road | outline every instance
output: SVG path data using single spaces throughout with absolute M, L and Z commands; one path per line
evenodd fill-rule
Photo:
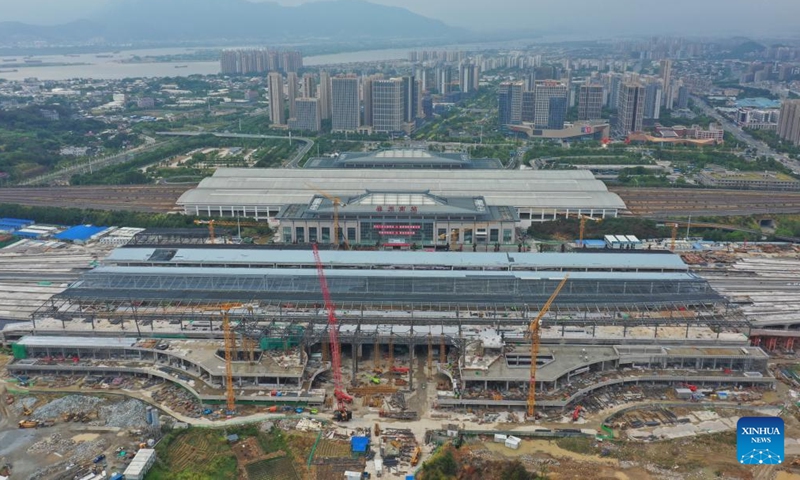
M 762 156 L 773 157 L 790 169 L 796 174 L 800 174 L 800 162 L 792 159 L 784 154 L 778 153 L 761 140 L 756 139 L 748 134 L 743 129 L 727 118 L 722 115 L 709 105 L 700 97 L 693 96 L 692 98 L 697 106 L 702 109 L 704 114 L 713 118 L 727 131 L 731 133 L 738 140 L 748 145 L 748 147 L 756 150 L 758 156 Z
M 284 167 L 291 168 L 300 168 L 299 163 L 306 154 L 313 147 L 314 143 L 312 139 L 305 137 L 250 134 L 221 133 L 207 132 L 201 132 L 182 131 L 178 132 L 157 132 L 156 135 L 165 136 L 191 136 L 212 135 L 219 138 L 265 139 L 275 139 L 296 140 L 304 143 L 304 146 L 300 148 L 293 158 L 286 163 Z

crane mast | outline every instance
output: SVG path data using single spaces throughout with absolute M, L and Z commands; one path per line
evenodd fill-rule
M 537 316 L 530 324 L 531 348 L 530 382 L 527 401 L 527 417 L 533 417 L 535 408 L 536 400 L 535 392 L 536 384 L 537 361 L 541 337 L 541 321 L 544 316 L 549 310 L 553 302 L 560 292 L 569 278 L 569 274 L 566 274 L 549 298 Z
M 341 412 L 346 411 L 345 402 L 352 401 L 352 397 L 345 392 L 343 386 L 341 370 L 341 349 L 338 337 L 338 322 L 335 315 L 335 308 L 331 299 L 330 293 L 318 249 L 316 244 L 312 244 L 313 252 L 322 293 L 327 314 L 333 376 L 334 380 L 334 396 L 337 400 L 338 410 Z
M 235 341 L 231 330 L 230 323 L 229 313 L 228 309 L 223 309 L 222 313 L 223 317 L 223 328 L 224 334 L 225 356 L 226 382 L 226 398 L 227 414 L 232 416 L 235 412 L 235 395 L 233 386 L 232 359 Z

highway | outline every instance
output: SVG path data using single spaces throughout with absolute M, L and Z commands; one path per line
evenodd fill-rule
M 701 108 L 704 114 L 713 118 L 727 131 L 736 137 L 740 141 L 755 149 L 758 156 L 762 156 L 773 157 L 790 169 L 796 174 L 800 174 L 800 162 L 789 158 L 787 155 L 776 152 L 764 142 L 751 136 L 733 122 L 722 115 L 709 105 L 700 97 L 693 96 L 692 98 L 697 106 Z
M 314 142 L 311 138 L 304 137 L 250 134 L 221 133 L 207 132 L 202 132 L 182 131 L 180 132 L 157 132 L 156 135 L 165 136 L 181 136 L 186 137 L 206 135 L 212 135 L 216 137 L 223 138 L 261 139 L 275 139 L 296 140 L 304 143 L 304 146 L 300 148 L 293 158 L 288 161 L 284 166 L 288 168 L 299 168 L 299 163 L 306 154 L 314 146 Z

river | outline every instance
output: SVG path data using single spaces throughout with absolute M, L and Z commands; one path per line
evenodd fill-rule
M 25 59 L 39 61 L 44 64 L 58 63 L 57 66 L 7 66 L 3 64 L 23 63 L 23 57 L 3 57 L 3 61 L 15 58 L 16 62 L 0 62 L 0 78 L 8 80 L 21 80 L 32 77 L 42 80 L 64 80 L 76 78 L 109 79 L 118 79 L 140 77 L 165 77 L 218 74 L 220 70 L 219 61 L 193 61 L 138 63 L 122 63 L 136 55 L 140 56 L 173 55 L 184 53 L 192 53 L 191 49 L 172 48 L 168 49 L 138 50 L 126 51 L 114 54 L 109 53 L 103 54 L 59 55 L 24 57 Z M 409 49 L 388 49 L 384 50 L 372 50 L 305 57 L 303 61 L 305 66 L 317 66 L 346 63 L 392 60 L 406 58 Z
M 27 57 L 17 56 L 4 56 L 0 65 L 0 78 L 8 80 L 22 80 L 33 77 L 42 80 L 64 80 L 77 78 L 106 79 L 117 79 L 143 77 L 164 77 L 187 76 L 196 74 L 205 75 L 218 74 L 220 70 L 219 61 L 192 61 L 137 63 L 121 63 L 134 56 L 142 57 L 187 54 L 193 52 L 197 49 L 181 48 L 159 48 L 161 49 L 129 50 L 116 53 L 64 55 L 47 55 Z M 358 51 L 305 57 L 303 61 L 305 66 L 318 66 L 351 63 L 396 60 L 406 58 L 409 50 L 452 50 L 457 49 L 472 50 L 509 46 L 510 42 L 477 45 L 455 45 Z M 52 66 L 9 66 L 24 62 L 24 59 L 39 61 L 44 64 L 60 64 Z M 5 61 L 16 58 L 15 62 Z

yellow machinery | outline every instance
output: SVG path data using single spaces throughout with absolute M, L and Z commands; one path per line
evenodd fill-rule
M 336 197 L 310 184 L 305 184 L 309 187 L 313 189 L 318 193 L 332 202 L 334 211 L 333 229 L 331 243 L 335 245 L 337 250 L 339 247 L 339 207 L 344 205 L 339 197 Z M 346 248 L 349 250 L 349 245 L 345 231 L 342 236 Z
M 544 316 L 549 310 L 553 302 L 564 286 L 569 278 L 569 274 L 566 274 L 547 301 L 536 317 L 530 324 L 531 348 L 530 382 L 527 403 L 527 413 L 528 417 L 533 417 L 535 408 L 536 399 L 535 395 L 536 389 L 536 381 L 537 361 L 541 337 L 541 321 Z
M 411 466 L 416 466 L 419 462 L 421 455 L 421 449 L 418 445 L 414 450 L 411 459 Z
M 233 381 L 232 366 L 233 356 L 235 349 L 235 338 L 230 323 L 229 313 L 231 309 L 244 307 L 242 303 L 226 303 L 213 307 L 209 307 L 205 310 L 216 310 L 222 312 L 224 341 L 226 384 L 226 415 L 235 415 L 235 397 Z

